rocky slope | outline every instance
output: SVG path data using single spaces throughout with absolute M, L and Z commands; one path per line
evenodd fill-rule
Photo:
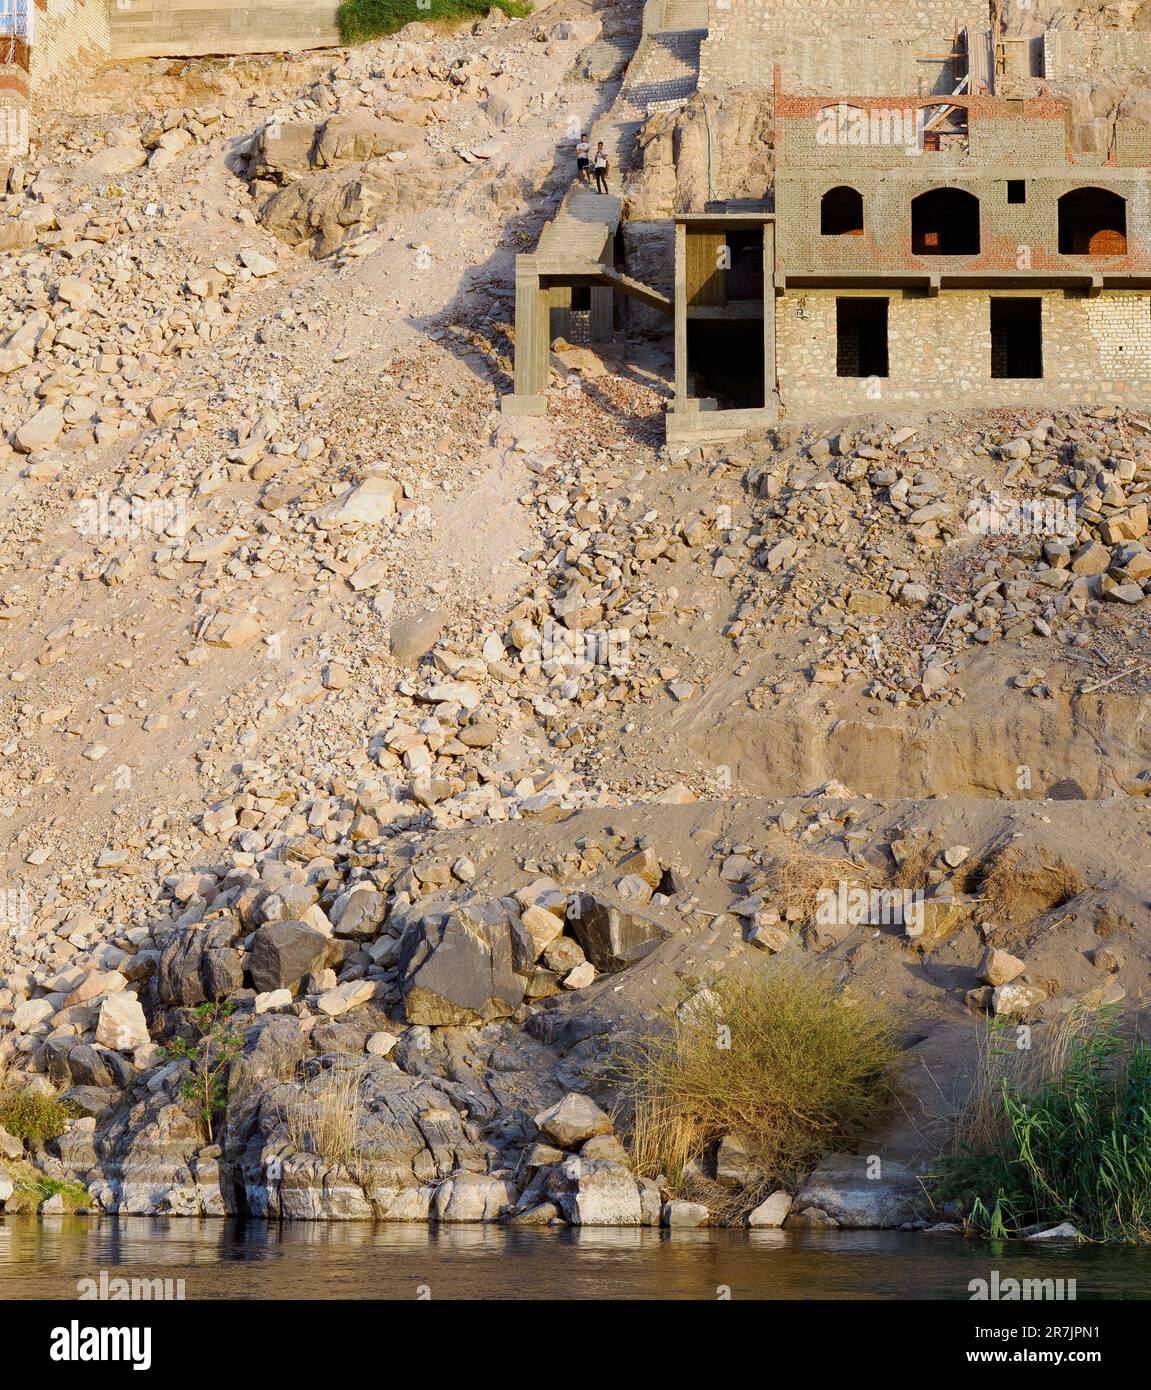
M 3 1155 L 80 1185 L 91 1210 L 347 1218 L 700 1223 L 708 1208 L 631 1169 L 615 1048 L 701 996 L 722 972 L 792 962 L 829 971 L 844 991 L 892 1001 L 904 1023 L 904 1112 L 873 1141 L 890 1175 L 880 1191 L 842 1157 L 755 1220 L 895 1224 L 926 1219 L 919 1176 L 944 1141 L 987 1013 L 1048 1025 L 1071 1006 L 1139 1008 L 1148 990 L 1148 627 L 1151 424 L 1137 411 L 953 414 L 794 424 L 734 448 L 670 452 L 661 445 L 669 359 L 659 341 L 601 354 L 557 344 L 552 416 L 511 426 L 494 409 L 510 368 L 513 262 L 567 186 L 566 128 L 609 106 L 619 80 L 596 66 L 600 15 L 558 3 L 539 18 L 440 34 L 411 27 L 391 42 L 295 62 L 151 64 L 102 75 L 43 136 L 28 168 L 9 170 L 1 224 L 4 418 L 0 633 L 9 698 L 0 709 L 6 936 L 0 974 L 2 1084 L 66 1096 L 78 1114 L 39 1149 L 0 1135 Z M 243 1044 L 210 1136 L 183 1091 L 190 1069 L 166 1048 L 196 1035 L 195 1009 L 224 998 Z M 923 919 L 816 917 L 811 889 L 860 882 L 921 895 Z M 695 1197 L 756 1185 L 735 1135 L 696 1177 Z M 612 8 L 611 38 L 626 37 L 635 9 Z M 1006 901 L 995 886 L 1016 875 L 1029 891 Z

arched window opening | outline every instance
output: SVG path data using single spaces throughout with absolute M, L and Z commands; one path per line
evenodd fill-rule
M 924 193 L 914 199 L 911 206 L 912 222 L 912 248 L 915 255 L 946 256 L 966 256 L 979 254 L 980 248 L 980 207 L 978 198 L 966 191 L 953 188 L 941 188 Z
M 1077 255 L 1114 256 L 1127 255 L 1127 213 L 1126 200 L 1117 194 L 1101 188 L 1084 188 L 1071 191 L 1060 198 L 1058 205 L 1059 254 Z
M 830 236 L 861 235 L 864 229 L 862 195 L 853 188 L 842 186 L 826 191 L 821 201 L 821 235 Z

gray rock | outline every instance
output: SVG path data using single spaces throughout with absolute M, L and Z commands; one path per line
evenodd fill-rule
M 513 1014 L 525 998 L 525 980 L 514 971 L 511 925 L 507 909 L 498 902 L 460 908 L 448 914 L 423 915 L 408 919 L 397 955 L 408 1023 L 444 1026 L 483 1022 Z
M 699 1203 L 681 1200 L 671 1200 L 664 1204 L 661 1216 L 661 1223 L 664 1227 L 697 1228 L 708 1224 L 710 1217 L 707 1207 Z
M 610 1117 L 587 1096 L 570 1091 L 556 1104 L 535 1116 L 535 1123 L 546 1139 L 565 1149 L 575 1148 L 595 1136 L 610 1134 L 613 1127 Z
M 226 997 L 242 986 L 242 966 L 239 953 L 232 945 L 241 928 L 235 919 L 229 917 L 194 930 L 179 929 L 162 933 L 159 942 L 161 950 L 155 983 L 160 1000 L 165 1003 L 192 1006 Z
M 262 994 L 285 988 L 294 989 L 305 975 L 324 967 L 333 943 L 323 933 L 299 921 L 282 921 L 261 926 L 254 935 L 249 960 L 249 972 L 254 988 Z
M 370 938 L 375 936 L 384 917 L 386 908 L 386 897 L 369 883 L 358 883 L 338 898 L 332 908 L 331 919 L 335 934 L 341 937 Z
M 567 928 L 581 945 L 588 959 L 600 973 L 620 970 L 640 959 L 658 944 L 667 934 L 660 924 L 651 919 L 623 910 L 590 894 L 579 894 L 574 898 L 567 915 Z
M 1063 1222 L 1042 1231 L 1035 1232 L 1025 1237 L 1029 1241 L 1045 1241 L 1058 1240 L 1077 1241 L 1081 1238 L 1078 1230 L 1070 1222 Z
M 638 1185 L 629 1170 L 617 1164 L 601 1161 L 589 1162 L 574 1156 L 562 1166 L 574 1187 L 564 1200 L 564 1209 L 571 1224 L 587 1226 L 636 1226 L 644 1224 Z
M 446 622 L 442 614 L 433 612 L 416 614 L 395 621 L 392 625 L 390 636 L 391 654 L 398 665 L 414 666 L 433 648 Z
M 717 1146 L 715 1162 L 715 1178 L 720 1185 L 731 1188 L 740 1188 L 758 1180 L 761 1175 L 761 1169 L 753 1160 L 746 1145 L 739 1135 L 730 1134 L 723 1137 Z
M 446 1223 L 490 1222 L 497 1220 L 504 1211 L 513 1205 L 514 1193 L 505 1180 L 486 1174 L 461 1172 L 454 1174 L 436 1189 L 433 1208 L 436 1220 Z
M 780 1190 L 773 1193 L 747 1216 L 747 1226 L 752 1229 L 773 1229 L 781 1227 L 793 1208 L 793 1197 L 785 1191 Z
M 810 1176 L 795 1198 L 795 1209 L 801 1213 L 805 1207 L 821 1210 L 842 1227 L 862 1229 L 896 1227 L 917 1217 L 924 1195 L 919 1174 L 909 1166 L 887 1159 L 882 1160 L 877 1178 L 869 1178 L 870 1161 L 867 1157 L 838 1154 L 825 1159 Z

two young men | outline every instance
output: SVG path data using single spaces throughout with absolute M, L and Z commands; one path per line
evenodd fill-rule
M 593 156 L 591 152 L 590 142 L 586 132 L 582 132 L 576 146 L 577 178 L 583 184 L 589 184 L 589 171 L 594 174 L 596 190 L 602 194 L 608 193 L 607 178 L 609 164 L 603 142 L 599 142 Z

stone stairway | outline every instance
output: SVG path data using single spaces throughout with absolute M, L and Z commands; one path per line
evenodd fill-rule
M 709 9 L 708 0 L 667 0 L 662 28 L 667 31 L 696 30 L 707 31 L 709 23 Z
M 698 86 L 701 44 L 707 35 L 708 13 L 707 0 L 656 0 L 648 12 L 656 11 L 657 29 L 647 29 L 629 66 L 619 94 L 610 111 L 592 128 L 592 149 L 602 140 L 610 162 L 609 186 L 618 187 L 618 179 L 634 167 L 636 136 L 646 117 L 655 110 L 675 108 L 688 100 Z

